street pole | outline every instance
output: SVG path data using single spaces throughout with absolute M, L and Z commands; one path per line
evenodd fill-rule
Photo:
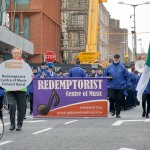
M 134 46 L 133 51 L 134 59 L 134 63 L 137 59 L 137 42 L 136 29 L 136 23 L 135 12 L 135 8 L 140 5 L 150 4 L 150 2 L 146 2 L 141 4 L 135 4 L 137 5 L 125 3 L 121 1 L 122 2 L 118 2 L 118 4 L 122 4 L 132 6 L 134 9 L 134 34 L 133 32 L 134 38 Z
M 137 42 L 136 29 L 136 24 L 135 11 L 135 7 L 138 5 L 132 5 L 134 8 L 134 63 L 137 59 Z

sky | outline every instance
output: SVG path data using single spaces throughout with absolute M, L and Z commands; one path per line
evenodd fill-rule
M 134 9 L 132 6 L 121 4 L 119 4 L 117 3 L 121 1 L 128 4 L 142 4 L 146 2 L 148 2 L 148 0 L 107 0 L 107 3 L 103 3 L 109 13 L 110 13 L 111 17 L 111 18 L 120 20 L 120 27 L 128 29 L 129 33 L 129 37 L 128 42 L 130 48 L 132 49 L 132 38 L 131 31 L 134 24 L 133 19 Z M 141 5 L 136 7 L 135 10 L 136 25 L 137 39 L 137 52 L 140 53 L 142 49 L 147 53 L 150 40 L 150 4 L 144 4 L 146 5 Z M 141 38 L 141 42 L 140 40 Z M 150 0 L 149 1 L 150 3 Z

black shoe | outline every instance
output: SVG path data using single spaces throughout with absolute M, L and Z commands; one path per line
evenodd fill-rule
M 121 116 L 120 115 L 116 115 L 116 118 L 121 118 Z
M 10 126 L 9 130 L 14 130 L 15 128 L 15 126 Z
M 146 113 L 144 112 L 143 111 L 142 117 L 145 117 Z
M 115 111 L 112 111 L 111 114 L 113 117 L 115 115 Z
M 3 114 L 1 110 L 0 111 L 0 119 L 3 119 Z
M 22 127 L 18 127 L 17 126 L 16 131 L 21 131 Z
M 147 113 L 146 118 L 149 118 L 149 115 Z
M 29 114 L 32 115 L 33 111 L 32 112 L 31 110 Z

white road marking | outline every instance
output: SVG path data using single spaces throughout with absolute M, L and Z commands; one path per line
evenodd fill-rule
M 74 120 L 64 123 L 66 125 L 77 121 L 79 120 Z
M 33 116 L 26 116 L 26 118 L 33 118 Z
M 10 124 L 11 123 L 4 123 L 4 126 L 6 126 Z M 1 124 L 0 126 L 2 126 Z
M 150 119 L 147 119 L 143 122 L 150 122 Z
M 23 122 L 30 123 L 35 123 L 42 122 L 46 122 L 48 120 L 34 120 L 30 121 L 25 121 Z
M 143 119 L 145 120 L 142 119 L 140 120 L 119 120 L 112 124 L 112 126 L 118 126 L 122 124 L 124 122 L 150 122 L 150 119 Z
M 134 150 L 136 149 L 125 148 L 121 148 L 118 150 Z
M 9 117 L 3 117 L 3 119 L 7 119 Z
M 48 120 L 33 120 L 31 121 L 22 121 L 25 123 L 35 123 L 42 122 L 46 122 Z M 9 123 L 4 123 L 4 126 L 10 125 L 10 121 Z M 1 124 L 0 126 L 2 126 Z
M 122 124 L 124 122 L 121 120 L 120 120 L 116 121 L 116 122 L 111 125 L 113 126 L 118 126 Z
M 32 133 L 33 134 L 37 135 L 35 134 L 41 134 L 39 133 L 45 132 L 52 129 L 53 128 L 49 128 L 42 130 Z
M 14 141 L 3 141 L 5 142 L 1 142 L 0 145 L 0 146 L 6 144 L 13 142 Z

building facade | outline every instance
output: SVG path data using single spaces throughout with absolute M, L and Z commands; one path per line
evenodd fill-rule
M 8 10 L 10 5 L 10 1 L 6 0 L 0 0 L 0 36 L 1 34 L 0 41 L 0 62 L 7 60 L 12 58 L 11 54 L 11 50 L 15 47 L 18 47 L 22 49 L 23 53 L 23 57 L 25 61 L 28 61 L 26 57 L 25 56 L 33 55 L 33 43 L 30 41 L 10 31 L 10 22 L 9 13 L 7 13 L 7 9 Z
M 110 62 L 112 59 L 114 54 L 119 54 L 121 57 L 121 62 L 125 62 L 125 59 L 126 55 L 130 54 L 127 52 L 129 52 L 128 43 L 128 31 L 129 30 L 120 28 L 120 22 L 119 20 L 111 19 L 110 17 L 109 32 L 109 58 Z
M 61 12 L 62 20 L 62 29 L 61 44 L 61 48 L 63 56 L 63 62 L 66 63 L 74 63 L 76 58 L 76 55 L 80 52 L 82 52 L 86 50 L 87 31 L 88 25 L 88 1 L 90 0 L 61 0 L 62 2 Z
M 44 59 L 44 53 L 48 51 L 54 51 L 56 54 L 56 61 L 59 62 L 61 61 L 61 50 L 60 52 L 61 44 L 61 1 L 59 0 L 15 0 L 17 1 L 11 0 L 7 0 L 7 6 L 10 17 L 10 27 L 11 31 L 29 40 L 34 43 L 34 55 L 30 56 L 29 55 L 29 59 L 30 63 L 40 63 L 45 60 Z
M 101 55 L 100 56 L 101 61 L 108 60 L 108 56 L 109 44 L 109 33 L 108 35 L 109 31 L 109 12 L 106 10 L 105 6 L 101 3 L 99 6 L 99 27 L 98 42 L 98 48 L 97 48 Z

